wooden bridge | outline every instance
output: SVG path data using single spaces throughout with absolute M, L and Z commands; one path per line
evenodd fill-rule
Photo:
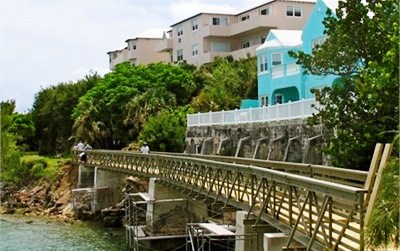
M 89 159 L 83 164 L 111 171 L 122 172 L 132 175 L 152 177 L 183 190 L 190 197 L 194 197 L 222 202 L 226 206 L 232 206 L 248 212 L 247 218 L 251 214 L 257 216 L 255 225 L 267 223 L 289 236 L 286 247 L 291 248 L 296 240 L 309 250 L 365 250 L 364 239 L 364 227 L 368 219 L 376 193 L 374 183 L 379 182 L 378 168 L 384 166 L 390 154 L 391 145 L 377 144 L 369 172 L 314 165 L 217 156 L 162 153 L 143 154 L 125 151 L 94 150 L 89 152 Z

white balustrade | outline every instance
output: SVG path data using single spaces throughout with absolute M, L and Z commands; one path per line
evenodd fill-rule
M 306 99 L 308 100 L 303 100 L 270 106 L 246 109 L 238 109 L 229 111 L 209 112 L 205 113 L 189 114 L 187 116 L 187 127 L 200 126 L 220 125 L 241 124 L 248 123 L 267 122 L 303 118 L 312 116 L 312 114 L 318 112 L 313 106 L 319 107 L 318 102 L 314 99 Z

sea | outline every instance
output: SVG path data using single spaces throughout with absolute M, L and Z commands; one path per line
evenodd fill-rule
M 102 224 L 94 223 L 86 223 L 79 222 L 72 224 L 59 222 L 41 217 L 30 217 L 18 215 L 10 215 L 2 214 L 0 217 L 0 251 L 123 251 L 127 250 L 125 242 L 125 228 L 104 228 Z

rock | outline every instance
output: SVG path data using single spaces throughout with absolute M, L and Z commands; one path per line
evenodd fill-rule
M 121 217 L 117 216 L 107 216 L 103 218 L 103 223 L 104 227 L 120 227 L 122 226 L 122 222 Z

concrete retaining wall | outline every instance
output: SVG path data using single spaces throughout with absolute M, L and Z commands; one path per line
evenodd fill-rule
M 292 162 L 330 165 L 329 158 L 323 154 L 321 150 L 326 146 L 331 133 L 327 131 L 321 126 L 309 126 L 302 120 L 285 121 L 270 123 L 244 124 L 237 125 L 217 126 L 189 127 L 186 132 L 186 152 L 190 153 L 207 154 L 215 154 L 219 155 L 261 159 Z

